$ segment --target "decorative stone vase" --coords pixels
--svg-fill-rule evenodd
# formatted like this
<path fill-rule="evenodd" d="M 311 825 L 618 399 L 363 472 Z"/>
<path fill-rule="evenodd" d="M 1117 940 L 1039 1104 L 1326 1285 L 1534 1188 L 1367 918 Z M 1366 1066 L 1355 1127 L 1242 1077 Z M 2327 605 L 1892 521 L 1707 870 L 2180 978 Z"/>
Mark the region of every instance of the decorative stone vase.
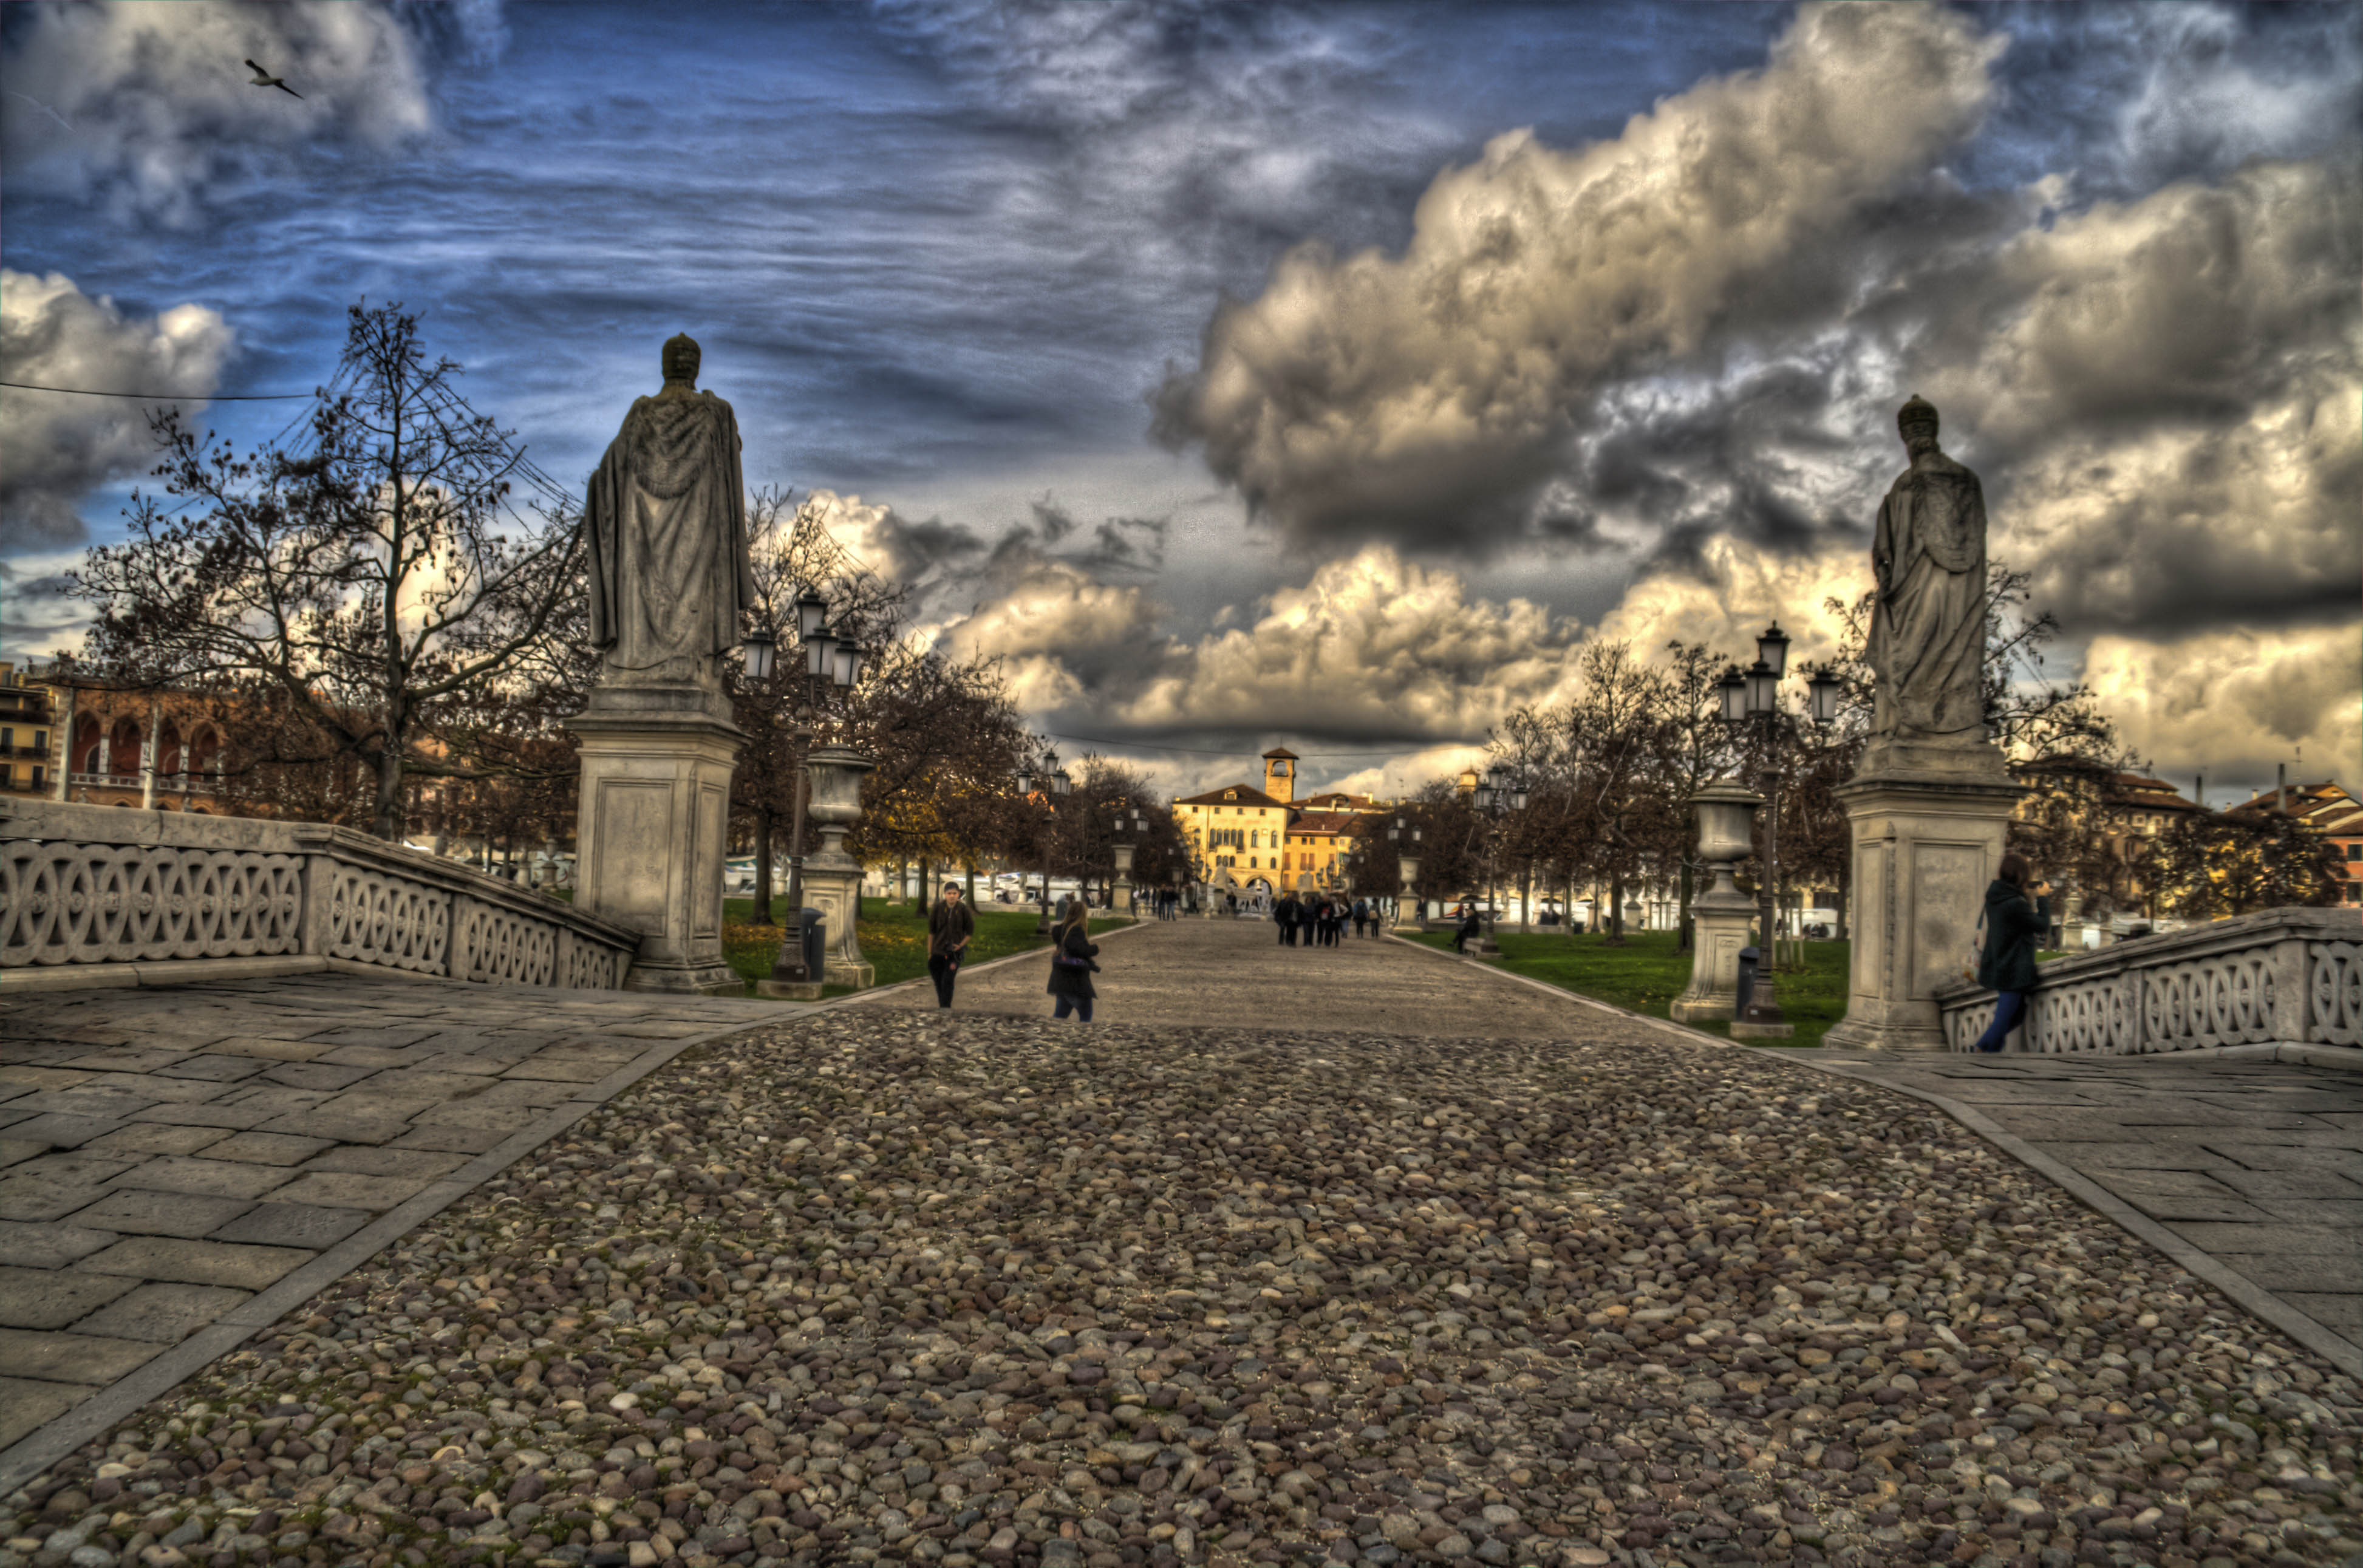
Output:
<path fill-rule="evenodd" d="M 1397 917 L 1393 931 L 1398 935 L 1415 936 L 1425 930 L 1423 904 L 1416 890 L 1419 862 L 1417 854 L 1400 854 L 1399 860 L 1403 886 L 1398 900 Z"/>
<path fill-rule="evenodd" d="M 1694 950 L 1690 984 L 1670 1007 L 1670 1016 L 1680 1022 L 1734 1018 L 1740 1003 L 1736 992 L 1738 962 L 1756 913 L 1755 903 L 1736 888 L 1733 868 L 1752 851 L 1754 817 L 1764 799 L 1732 778 L 1714 781 L 1690 797 L 1700 828 L 1698 857 L 1710 869 L 1712 885 L 1692 899 L 1691 912 L 1694 927 Z"/>
<path fill-rule="evenodd" d="M 822 909 L 826 924 L 826 950 L 823 983 L 866 988 L 875 984 L 875 968 L 864 960 L 858 940 L 857 921 L 863 867 L 843 849 L 844 839 L 861 817 L 860 792 L 862 777 L 876 765 L 873 760 L 843 747 L 820 747 L 808 753 L 809 816 L 819 825 L 823 848 L 806 858 L 802 878 L 806 906 Z"/>

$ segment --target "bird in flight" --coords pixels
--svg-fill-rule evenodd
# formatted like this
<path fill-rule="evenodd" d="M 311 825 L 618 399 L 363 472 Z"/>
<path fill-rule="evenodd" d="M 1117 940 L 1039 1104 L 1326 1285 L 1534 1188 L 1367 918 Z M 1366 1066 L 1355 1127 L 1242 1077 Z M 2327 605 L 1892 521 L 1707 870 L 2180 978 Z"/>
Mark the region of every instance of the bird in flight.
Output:
<path fill-rule="evenodd" d="M 16 96 L 34 106 L 71 132 L 73 128 L 68 121 L 54 108 L 26 94 L 13 90 L 8 90 L 9 95 Z"/>
<path fill-rule="evenodd" d="M 249 59 L 244 61 L 255 73 L 250 84 L 267 87 L 275 87 L 301 99 L 302 95 L 285 84 L 283 79 L 270 74 L 258 63 Z"/>

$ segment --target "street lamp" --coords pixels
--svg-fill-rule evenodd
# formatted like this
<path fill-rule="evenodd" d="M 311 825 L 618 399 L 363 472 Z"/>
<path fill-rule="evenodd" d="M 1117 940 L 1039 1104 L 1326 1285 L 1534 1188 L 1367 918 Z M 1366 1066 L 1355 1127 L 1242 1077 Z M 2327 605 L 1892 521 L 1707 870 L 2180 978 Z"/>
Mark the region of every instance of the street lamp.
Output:
<path fill-rule="evenodd" d="M 1071 793 L 1073 780 L 1060 763 L 1055 749 L 1046 748 L 1038 765 L 1021 764 L 1014 776 L 1019 795 L 1030 797 L 1037 789 L 1052 801 L 1051 809 L 1055 815 L 1055 798 Z M 1050 841 L 1046 832 L 1041 855 L 1040 916 L 1037 935 L 1048 933 L 1050 918 L 1048 886 L 1051 874 Z"/>
<path fill-rule="evenodd" d="M 826 603 L 811 585 L 804 586 L 793 604 L 798 636 L 805 653 L 804 689 L 790 731 L 801 748 L 808 751 L 833 693 L 849 692 L 856 683 L 867 654 L 853 639 L 826 629 Z M 770 979 L 789 984 L 817 984 L 823 976 L 808 973 L 805 958 L 803 909 L 805 819 L 810 810 L 810 769 L 808 763 L 798 766 L 792 828 L 788 899 L 789 916 Z M 769 680 L 776 669 L 776 642 L 767 627 L 748 638 L 745 653 L 748 674 L 756 680 Z"/>
<path fill-rule="evenodd" d="M 1496 765 L 1487 771 L 1474 791 L 1476 814 L 1486 821 L 1484 871 L 1487 890 L 1484 900 L 1484 928 L 1479 939 L 1477 950 L 1480 953 L 1499 952 L 1494 934 L 1498 919 L 1491 891 L 1495 876 L 1495 833 L 1507 816 L 1524 810 L 1529 797 L 1527 786 L 1522 778 Z"/>
<path fill-rule="evenodd" d="M 1396 933 L 1416 933 L 1423 929 L 1424 903 L 1418 893 L 1419 844 L 1423 837 L 1423 829 L 1399 814 L 1387 832 L 1388 840 L 1395 846 L 1399 862 L 1400 892 L 1397 902 Z M 1407 920 L 1402 917 L 1404 899 L 1411 900 L 1412 917 Z"/>
<path fill-rule="evenodd" d="M 1750 996 L 1741 999 L 1733 1031 L 1753 1035 L 1788 1034 L 1791 1030 L 1778 1004 L 1772 976 L 1778 949 L 1780 786 L 1785 773 L 1780 765 L 1779 685 L 1785 673 L 1789 639 L 1775 623 L 1757 639 L 1758 659 L 1745 673 L 1733 666 L 1717 684 L 1723 718 L 1736 728 L 1753 719 L 1762 727 L 1765 747 L 1764 792 L 1769 800 L 1764 874 L 1759 891 L 1759 959 Z M 1825 666 L 1809 680 L 1810 717 L 1817 727 L 1825 728 L 1835 720 L 1843 683 Z"/>
<path fill-rule="evenodd" d="M 1132 865 L 1137 840 L 1145 833 L 1146 821 L 1137 808 L 1119 800 L 1116 805 L 1116 817 L 1113 830 L 1114 840 L 1112 850 L 1115 873 L 1124 883 L 1127 891 L 1127 913 L 1132 913 L 1137 901 L 1137 889 L 1133 884 Z"/>

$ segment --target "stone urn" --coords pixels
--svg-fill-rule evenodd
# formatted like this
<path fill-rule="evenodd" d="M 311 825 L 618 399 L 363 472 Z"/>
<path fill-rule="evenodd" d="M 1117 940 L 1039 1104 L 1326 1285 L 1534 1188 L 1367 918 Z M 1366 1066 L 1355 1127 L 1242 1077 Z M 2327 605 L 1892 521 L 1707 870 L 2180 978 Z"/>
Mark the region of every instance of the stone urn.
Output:
<path fill-rule="evenodd" d="M 1715 780 L 1690 797 L 1700 830 L 1697 856 L 1711 874 L 1711 886 L 1692 899 L 1691 909 L 1695 933 L 1692 976 L 1687 989 L 1670 1006 L 1672 1018 L 1684 1022 L 1735 1017 L 1739 1005 L 1736 990 L 1739 953 L 1747 946 L 1756 904 L 1736 887 L 1735 865 L 1753 852 L 1753 819 L 1764 798 L 1733 779 Z"/>
<path fill-rule="evenodd" d="M 1415 935 L 1424 930 L 1424 906 L 1417 890 L 1419 857 L 1416 853 L 1400 853 L 1398 857 L 1403 886 L 1398 899 L 1397 918 L 1393 930 L 1398 934 Z"/>
<path fill-rule="evenodd" d="M 821 910 L 827 926 L 824 982 L 866 988 L 874 983 L 875 969 L 862 958 L 856 926 L 863 869 L 844 849 L 844 840 L 861 816 L 860 791 L 863 775 L 874 768 L 874 761 L 845 747 L 819 747 L 808 753 L 809 816 L 819 825 L 823 847 L 806 858 L 802 878 L 806 905 Z"/>

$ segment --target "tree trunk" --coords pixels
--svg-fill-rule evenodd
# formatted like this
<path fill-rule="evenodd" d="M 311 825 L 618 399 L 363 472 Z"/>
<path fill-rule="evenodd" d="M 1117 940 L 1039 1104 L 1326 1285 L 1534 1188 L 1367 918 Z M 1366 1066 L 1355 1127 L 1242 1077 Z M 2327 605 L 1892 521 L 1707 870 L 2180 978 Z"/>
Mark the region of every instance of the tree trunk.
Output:
<path fill-rule="evenodd" d="M 1837 940 L 1849 940 L 1848 930 L 1850 876 L 1851 867 L 1848 862 L 1842 862 L 1836 876 L 1836 935 Z"/>
<path fill-rule="evenodd" d="M 963 861 L 965 887 L 964 892 L 964 901 L 972 910 L 976 905 L 975 884 L 976 875 L 976 866 L 973 861 Z"/>
<path fill-rule="evenodd" d="M 1610 945 L 1625 945 L 1625 935 L 1623 923 L 1624 892 L 1624 881 L 1621 870 L 1612 874 L 1609 891 L 1610 906 L 1610 917 L 1608 923 Z"/>
<path fill-rule="evenodd" d="M 772 923 L 771 841 L 774 815 L 767 808 L 759 807 L 755 812 L 754 853 L 754 903 L 753 924 L 768 926 Z"/>
<path fill-rule="evenodd" d="M 403 760 L 399 747 L 389 744 L 381 751 L 377 761 L 377 779 L 373 806 L 372 833 L 381 839 L 392 842 L 400 842 L 402 828 L 400 797 L 404 775 Z"/>
<path fill-rule="evenodd" d="M 1693 888 L 1693 870 L 1687 855 L 1680 868 L 1679 885 L 1679 928 L 1678 952 L 1692 952 L 1694 949 L 1694 928 L 1691 911 Z"/>

